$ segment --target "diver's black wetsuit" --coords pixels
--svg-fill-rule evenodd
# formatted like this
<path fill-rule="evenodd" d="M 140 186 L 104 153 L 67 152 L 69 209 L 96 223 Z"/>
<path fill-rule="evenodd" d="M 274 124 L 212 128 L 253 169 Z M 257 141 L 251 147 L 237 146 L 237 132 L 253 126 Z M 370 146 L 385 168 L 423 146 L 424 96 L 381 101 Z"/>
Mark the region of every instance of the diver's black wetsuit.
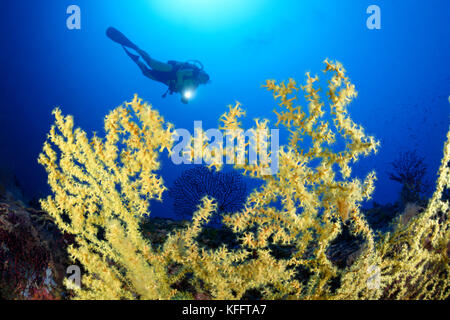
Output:
<path fill-rule="evenodd" d="M 171 63 L 171 61 L 167 62 L 172 65 L 175 69 L 170 72 L 168 72 L 150 69 L 151 68 L 147 68 L 144 72 L 145 75 L 148 75 L 167 85 L 168 86 L 170 86 L 170 83 L 176 81 L 176 69 L 175 71 L 176 64 L 175 62 Z"/>
<path fill-rule="evenodd" d="M 162 96 L 165 97 L 167 93 L 181 92 L 184 88 L 185 82 L 189 84 L 189 90 L 195 90 L 198 86 L 200 84 L 209 82 L 209 76 L 203 71 L 203 67 L 200 68 L 197 66 L 188 62 L 184 63 L 170 60 L 166 63 L 160 62 L 151 58 L 146 52 L 142 50 L 119 31 L 116 29 L 111 27 L 108 28 L 106 33 L 109 38 L 117 43 L 121 44 L 127 54 L 139 67 L 145 76 L 162 83 L 168 86 L 168 91 Z M 127 48 L 135 50 L 140 55 L 136 55 L 130 52 Z M 182 96 L 182 102 L 187 103 L 187 99 Z M 199 80 L 199 75 L 202 74 L 203 82 Z M 141 56 L 145 63 L 139 60 Z M 181 69 L 182 73 L 178 73 Z"/>

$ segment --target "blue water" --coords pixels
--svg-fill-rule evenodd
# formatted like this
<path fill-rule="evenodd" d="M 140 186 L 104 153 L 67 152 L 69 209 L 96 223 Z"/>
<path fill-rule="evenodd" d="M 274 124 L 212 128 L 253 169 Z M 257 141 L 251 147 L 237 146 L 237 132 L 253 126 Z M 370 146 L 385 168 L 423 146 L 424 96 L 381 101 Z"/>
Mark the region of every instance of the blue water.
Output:
<path fill-rule="evenodd" d="M 388 179 L 387 170 L 400 151 L 416 149 L 424 157 L 429 168 L 429 178 L 435 180 L 449 123 L 450 67 L 449 50 L 450 28 L 450 1 L 309 0 L 137 0 L 129 1 L 81 0 L 65 1 L 61 0 L 31 1 L 18 0 L 9 2 L 0 1 L 1 62 L 0 97 L 0 165 L 14 172 L 29 198 L 48 194 L 45 171 L 36 161 L 52 121 L 51 110 L 59 105 L 64 113 L 74 115 L 76 124 L 89 132 L 103 132 L 103 118 L 108 111 L 133 97 L 137 93 L 161 112 L 163 116 L 177 127 L 192 131 L 194 120 L 202 120 L 204 129 L 217 127 L 217 120 L 227 106 L 237 100 L 243 103 L 249 117 L 243 123 L 247 128 L 255 117 L 274 119 L 273 110 L 275 106 L 270 93 L 260 88 L 266 79 L 284 80 L 292 77 L 302 82 L 306 71 L 321 74 L 325 57 L 343 62 L 360 95 L 349 108 L 353 119 L 381 141 L 380 152 L 356 163 L 354 174 L 361 177 L 374 168 L 378 176 L 374 198 L 379 204 L 397 200 L 400 185 Z M 182 104 L 178 96 L 161 97 L 167 88 L 146 78 L 120 48 L 104 35 L 108 26 L 115 26 L 153 57 L 162 61 L 198 59 L 202 61 L 212 80 L 210 84 L 200 87 L 194 100 L 187 105 Z M 369 30 L 366 26 L 366 8 L 373 3 L 381 7 L 381 30 Z M 74 3 L 81 8 L 81 30 L 68 30 L 66 26 L 66 8 Z M 162 173 L 169 186 L 185 168 L 164 159 Z M 154 207 L 154 215 L 171 215 L 171 200 Z"/>

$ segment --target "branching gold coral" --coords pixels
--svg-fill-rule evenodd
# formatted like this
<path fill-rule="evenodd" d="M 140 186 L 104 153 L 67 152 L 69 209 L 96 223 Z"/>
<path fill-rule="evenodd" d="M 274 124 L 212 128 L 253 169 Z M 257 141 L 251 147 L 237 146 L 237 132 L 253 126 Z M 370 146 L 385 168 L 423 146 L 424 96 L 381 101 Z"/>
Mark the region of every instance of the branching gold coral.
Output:
<path fill-rule="evenodd" d="M 438 174 L 437 188 L 423 213 L 418 214 L 407 222 L 399 217 L 395 230 L 385 236 L 380 244 L 380 250 L 383 255 L 383 267 L 389 289 L 384 292 L 385 298 L 406 299 L 447 299 L 450 294 L 449 282 L 450 270 L 449 257 L 450 249 L 449 206 L 448 192 L 450 185 L 450 130 L 447 135 L 447 140 L 444 147 L 444 154 Z"/>
<path fill-rule="evenodd" d="M 171 288 L 157 276 L 158 263 L 152 264 L 156 259 L 152 249 L 139 233 L 139 218 L 148 213 L 150 199 L 161 199 L 164 190 L 163 181 L 155 172 L 159 167 L 159 151 L 172 149 L 172 126 L 164 124 L 163 118 L 154 110 L 135 96 L 132 101 L 112 111 L 105 119 L 106 140 L 95 136 L 90 140 L 81 129 L 75 129 L 72 117 L 62 115 L 59 109 L 54 110 L 55 124 L 52 128 L 39 161 L 48 171 L 48 181 L 55 194 L 42 201 L 42 207 L 55 218 L 59 227 L 66 232 L 76 235 L 76 244 L 69 249 L 71 256 L 83 265 L 89 274 L 83 278 L 83 285 L 89 290 L 79 290 L 79 298 L 129 298 L 134 297 L 159 298 L 162 291 L 165 297 L 170 296 Z M 58 153 L 51 148 L 52 144 L 58 148 Z"/>
<path fill-rule="evenodd" d="M 448 202 L 442 198 L 450 183 L 450 133 L 447 141 L 436 191 L 427 209 L 406 224 L 400 224 L 392 233 L 376 238 L 360 210 L 361 202 L 371 197 L 376 177 L 373 171 L 362 181 L 351 177 L 351 163 L 376 151 L 379 143 L 350 119 L 347 107 L 357 94 L 341 63 L 325 60 L 325 74 L 330 76 L 326 92 L 318 86 L 320 79 L 307 73 L 304 86 L 291 79 L 287 83 L 268 80 L 264 85 L 278 102 L 275 112 L 277 119 L 276 125 L 282 125 L 290 134 L 289 143 L 278 150 L 279 168 L 277 175 L 264 174 L 271 164 L 269 160 L 251 164 L 245 157 L 250 150 L 236 156 L 236 148 L 227 148 L 223 156 L 244 158 L 243 162 L 235 165 L 236 169 L 263 180 L 264 184 L 249 195 L 244 207 L 240 212 L 224 216 L 223 222 L 237 235 L 241 246 L 231 249 L 224 245 L 216 249 L 207 249 L 200 246 L 196 239 L 217 208 L 214 199 L 204 198 L 188 227 L 171 233 L 162 247 L 155 248 L 143 238 L 139 231 L 140 218 L 149 212 L 149 200 L 161 198 L 165 189 L 162 178 L 156 173 L 160 166 L 159 153 L 165 150 L 171 152 L 173 129 L 156 111 L 136 97 L 130 102 L 112 111 L 105 119 L 105 139 L 95 136 L 89 140 L 82 130 L 74 129 L 73 118 L 55 110 L 55 124 L 51 129 L 39 161 L 48 171 L 48 180 L 54 194 L 42 201 L 42 205 L 55 219 L 61 229 L 76 236 L 76 244 L 68 250 L 75 262 L 82 264 L 85 270 L 82 288 L 76 288 L 77 298 L 94 299 L 193 299 L 192 293 L 175 288 L 174 284 L 191 275 L 191 284 L 196 290 L 216 299 L 241 299 L 248 290 L 257 289 L 265 299 L 319 299 L 448 298 Z M 363 240 L 353 264 L 340 269 L 330 260 L 327 251 L 344 227 Z M 219 127 L 227 137 L 257 152 L 270 149 L 268 140 L 257 137 L 253 145 L 242 139 L 240 118 L 246 114 L 237 102 L 219 120 Z M 269 120 L 257 118 L 251 132 L 268 134 Z M 200 132 L 197 144 L 202 152 L 210 146 Z M 289 248 L 289 253 L 283 258 L 275 258 L 275 248 Z M 299 93 L 303 93 L 307 108 L 301 107 Z M 195 148 L 185 151 L 192 159 L 196 157 Z M 345 142 L 343 148 L 338 150 L 335 143 L 339 139 Z M 219 169 L 222 164 L 211 162 Z"/>

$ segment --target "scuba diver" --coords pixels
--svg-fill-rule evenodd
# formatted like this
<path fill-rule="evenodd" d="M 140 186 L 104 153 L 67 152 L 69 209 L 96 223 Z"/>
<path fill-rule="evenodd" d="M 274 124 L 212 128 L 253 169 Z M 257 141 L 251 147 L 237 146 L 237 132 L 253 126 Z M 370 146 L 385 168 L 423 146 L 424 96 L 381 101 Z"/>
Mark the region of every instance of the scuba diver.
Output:
<path fill-rule="evenodd" d="M 198 86 L 209 82 L 209 75 L 203 69 L 203 65 L 198 60 L 190 60 L 185 63 L 171 60 L 166 63 L 151 58 L 148 53 L 144 51 L 134 44 L 128 38 L 115 28 L 111 27 L 107 29 L 106 34 L 111 40 L 121 45 L 127 54 L 138 66 L 146 77 L 164 84 L 168 86 L 167 92 L 161 97 L 165 98 L 168 94 L 181 93 L 181 101 L 186 104 L 193 96 Z M 131 53 L 127 48 L 134 50 L 138 55 Z M 144 61 L 140 61 L 141 57 Z"/>

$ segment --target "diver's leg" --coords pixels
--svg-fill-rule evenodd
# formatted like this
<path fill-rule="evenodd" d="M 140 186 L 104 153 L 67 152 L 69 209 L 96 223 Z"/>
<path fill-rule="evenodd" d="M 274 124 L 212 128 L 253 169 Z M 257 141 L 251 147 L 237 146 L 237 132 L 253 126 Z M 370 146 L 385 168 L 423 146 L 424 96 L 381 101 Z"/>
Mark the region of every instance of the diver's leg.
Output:
<path fill-rule="evenodd" d="M 150 70 L 145 63 L 139 60 L 139 56 L 132 54 L 127 50 L 124 48 L 127 54 L 136 64 L 140 69 L 145 76 L 153 80 L 158 80 L 153 76 L 151 68 Z"/>
<path fill-rule="evenodd" d="M 141 70 L 143 74 L 153 80 L 156 80 L 151 71 L 144 62 L 140 61 L 139 58 L 141 58 L 137 55 L 135 55 L 130 52 L 124 47 L 123 47 L 128 56 L 134 61 Z"/>
<path fill-rule="evenodd" d="M 131 53 L 124 45 L 123 48 L 127 55 L 135 62 L 139 61 L 139 56 Z"/>
<path fill-rule="evenodd" d="M 173 67 L 169 64 L 162 62 L 161 62 L 150 57 L 148 53 L 143 50 L 139 48 L 135 49 L 139 54 L 150 67 L 155 70 L 165 72 L 171 72 Z"/>
<path fill-rule="evenodd" d="M 156 81 L 159 81 L 153 74 L 152 70 L 147 67 L 142 61 L 138 60 L 136 61 L 135 61 L 138 66 L 141 70 L 144 75 L 149 78 Z"/>

